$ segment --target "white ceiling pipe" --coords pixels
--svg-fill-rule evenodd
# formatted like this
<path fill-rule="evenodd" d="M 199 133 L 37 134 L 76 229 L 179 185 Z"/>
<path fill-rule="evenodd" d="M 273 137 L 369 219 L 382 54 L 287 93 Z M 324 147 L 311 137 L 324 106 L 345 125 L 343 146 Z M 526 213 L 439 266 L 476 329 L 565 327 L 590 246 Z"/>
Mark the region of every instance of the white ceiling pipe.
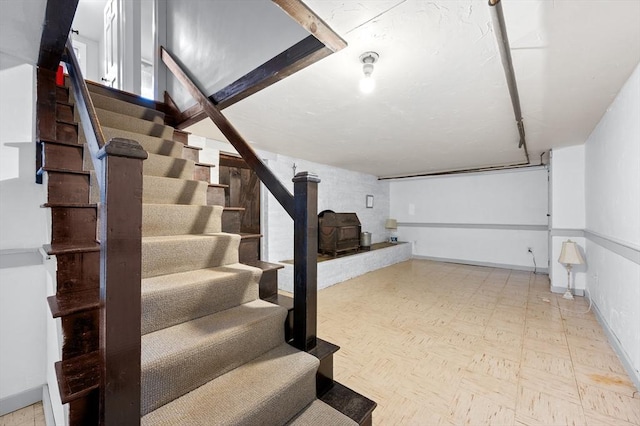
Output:
<path fill-rule="evenodd" d="M 519 148 L 524 147 L 525 154 L 527 159 L 527 163 L 530 163 L 525 140 L 525 133 L 519 97 L 515 76 L 511 54 L 501 2 L 501 0 L 489 0 L 490 11 L 494 29 L 509 91 L 520 138 L 519 144 Z"/>

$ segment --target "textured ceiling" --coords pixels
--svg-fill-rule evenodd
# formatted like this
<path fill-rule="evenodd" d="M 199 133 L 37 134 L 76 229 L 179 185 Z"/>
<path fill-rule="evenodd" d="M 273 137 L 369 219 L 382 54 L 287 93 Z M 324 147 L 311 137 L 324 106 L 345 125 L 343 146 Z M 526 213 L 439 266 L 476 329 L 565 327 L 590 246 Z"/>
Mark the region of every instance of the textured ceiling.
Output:
<path fill-rule="evenodd" d="M 518 135 L 486 0 L 394 1 L 349 1 L 308 0 L 307 4 L 350 44 L 347 48 L 240 102 L 223 112 L 256 148 L 367 173 L 382 177 L 501 165 L 522 162 L 525 154 L 518 147 Z M 640 1 L 599 1 L 595 0 L 545 1 L 502 0 L 521 100 L 528 146 L 533 163 L 539 161 L 538 156 L 551 148 L 584 142 L 640 59 Z M 357 89 L 362 73 L 358 56 L 369 49 L 381 54 L 374 72 L 378 88 L 371 95 L 363 95 Z M 207 119 L 187 130 L 216 139 L 225 139 Z"/>

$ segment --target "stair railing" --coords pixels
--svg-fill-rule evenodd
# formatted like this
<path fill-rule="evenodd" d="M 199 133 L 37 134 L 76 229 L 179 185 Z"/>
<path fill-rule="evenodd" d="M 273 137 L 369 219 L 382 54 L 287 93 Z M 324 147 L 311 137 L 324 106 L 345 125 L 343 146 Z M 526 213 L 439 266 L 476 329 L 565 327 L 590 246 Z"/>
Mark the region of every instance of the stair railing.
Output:
<path fill-rule="evenodd" d="M 131 425 L 140 423 L 141 389 L 140 385 L 141 363 L 141 251 L 142 201 L 142 166 L 147 154 L 136 141 L 114 138 L 106 142 L 90 96 L 72 47 L 68 39 L 64 56 L 77 108 L 95 171 L 100 191 L 98 237 L 100 244 L 100 326 L 99 349 L 101 358 L 100 383 L 100 416 L 102 425 Z"/>
<path fill-rule="evenodd" d="M 317 188 L 320 179 L 315 175 L 308 172 L 297 173 L 293 179 L 294 185 L 293 196 L 258 156 L 251 147 L 220 111 L 196 85 L 167 50 L 163 47 L 161 51 L 161 57 L 167 67 L 182 84 L 237 151 L 243 158 L 294 221 L 294 316 L 293 345 L 299 349 L 307 351 L 316 347 L 317 325 Z"/>

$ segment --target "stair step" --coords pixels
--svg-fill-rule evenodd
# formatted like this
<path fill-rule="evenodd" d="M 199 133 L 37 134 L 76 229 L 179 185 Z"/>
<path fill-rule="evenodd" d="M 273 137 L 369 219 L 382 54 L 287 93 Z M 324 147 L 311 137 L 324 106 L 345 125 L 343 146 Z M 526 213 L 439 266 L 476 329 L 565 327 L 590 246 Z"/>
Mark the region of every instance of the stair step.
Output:
<path fill-rule="evenodd" d="M 88 290 L 68 292 L 61 294 L 50 296 L 47 299 L 51 313 L 54 318 L 62 317 L 80 312 L 99 308 L 100 304 L 99 295 L 99 288 L 86 289 Z"/>
<path fill-rule="evenodd" d="M 119 113 L 130 117 L 152 122 L 162 125 L 165 123 L 165 115 L 163 112 L 148 108 L 108 96 L 97 93 L 90 93 L 94 108 Z M 71 91 L 70 99 L 73 101 L 75 97 Z M 77 113 L 74 120 L 79 121 Z"/>
<path fill-rule="evenodd" d="M 55 369 L 62 403 L 65 404 L 85 396 L 93 390 L 99 388 L 100 372 L 100 359 L 99 352 L 93 352 L 55 363 Z"/>
<path fill-rule="evenodd" d="M 124 114 L 98 108 L 95 108 L 96 114 L 102 126 L 119 129 L 127 131 L 171 140 L 173 137 L 173 128 L 165 125 L 141 119 L 130 117 Z"/>
<path fill-rule="evenodd" d="M 314 375 L 319 362 L 314 357 L 283 343 L 265 354 L 213 380 L 177 399 L 144 416 L 141 424 L 145 426 L 202 425 L 215 425 L 284 424 L 315 399 Z"/>
<path fill-rule="evenodd" d="M 316 347 L 307 352 L 319 359 L 320 363 L 316 377 L 316 393 L 318 397 L 322 396 L 334 386 L 333 373 L 333 354 L 337 352 L 340 348 L 340 347 L 317 337 L 317 342 Z"/>
<path fill-rule="evenodd" d="M 71 292 L 99 288 L 100 284 L 100 253 L 98 244 L 98 250 L 74 252 L 57 253 L 56 286 L 56 295 L 62 295 Z"/>
<path fill-rule="evenodd" d="M 226 202 L 225 195 L 225 190 L 224 188 L 214 184 L 209 184 L 207 190 L 207 205 L 212 205 L 225 206 Z"/>
<path fill-rule="evenodd" d="M 193 175 L 193 179 L 207 182 L 211 182 L 211 168 L 215 167 L 215 165 L 211 165 L 203 163 L 195 163 L 195 170 Z"/>
<path fill-rule="evenodd" d="M 81 203 L 89 201 L 89 193 L 90 185 L 89 172 L 78 170 L 71 170 L 43 167 L 42 171 L 47 173 L 48 201 L 52 203 L 63 203 L 68 202 Z"/>
<path fill-rule="evenodd" d="M 56 119 L 62 122 L 73 123 L 75 122 L 74 117 L 74 108 L 73 104 L 66 102 L 56 102 Z"/>
<path fill-rule="evenodd" d="M 177 142 L 184 144 L 182 145 L 187 145 L 188 143 L 188 136 L 192 133 L 179 129 L 174 129 L 174 133 L 173 140 Z"/>
<path fill-rule="evenodd" d="M 143 163 L 143 174 L 150 176 L 168 177 L 172 178 L 189 180 L 194 176 L 195 163 L 192 161 L 168 156 L 153 154 L 148 154 L 148 158 Z"/>
<path fill-rule="evenodd" d="M 260 270 L 249 266 L 238 263 L 214 268 L 195 270 L 142 279 L 142 335 L 187 321 L 235 307 L 252 301 L 258 298 L 258 282 L 260 278 Z"/>
<path fill-rule="evenodd" d="M 196 235 L 161 236 L 142 237 L 142 277 L 145 278 L 197 269 L 204 269 L 238 263 L 238 249 L 240 241 L 240 235 L 221 233 L 216 234 Z"/>
<path fill-rule="evenodd" d="M 44 141 L 42 146 L 43 152 L 43 167 L 62 170 L 82 170 L 83 164 L 83 146 L 78 144 L 60 143 L 48 141 Z"/>
<path fill-rule="evenodd" d="M 172 178 L 153 176 L 143 176 L 143 203 L 156 204 L 172 204 L 195 205 L 206 205 L 207 187 L 207 183 L 202 181 L 178 179 Z"/>
<path fill-rule="evenodd" d="M 343 385 L 335 381 L 333 387 L 324 395 L 320 399 L 331 407 L 344 414 L 353 420 L 359 425 L 367 426 L 372 424 L 372 414 L 377 405 L 375 402 Z"/>
<path fill-rule="evenodd" d="M 61 86 L 56 86 L 56 100 L 60 102 L 69 102 L 69 91 L 67 87 Z"/>
<path fill-rule="evenodd" d="M 232 207 L 226 207 L 225 205 L 222 215 L 222 228 L 224 232 L 236 233 L 240 233 L 241 228 L 242 216 L 245 210 L 244 208 Z"/>
<path fill-rule="evenodd" d="M 143 204 L 142 236 L 148 236 L 198 234 L 220 233 L 222 228 L 221 224 L 222 206 L 214 206 L 178 205 L 172 204 Z"/>
<path fill-rule="evenodd" d="M 97 213 L 97 205 L 86 203 L 47 203 L 41 206 L 51 209 L 51 219 L 52 223 L 51 232 L 51 240 L 52 244 L 79 244 L 96 241 Z"/>
<path fill-rule="evenodd" d="M 278 346 L 284 339 L 282 324 L 287 310 L 259 299 L 233 308 L 142 336 L 142 414 L 146 414 L 175 399 L 203 385 L 209 381 L 242 365 Z"/>
<path fill-rule="evenodd" d="M 183 146 L 182 154 L 182 158 L 191 160 L 195 162 L 199 162 L 199 154 L 202 149 L 202 148 L 186 145 Z"/>
<path fill-rule="evenodd" d="M 259 284 L 259 295 L 260 299 L 267 300 L 276 296 L 278 292 L 278 270 L 284 268 L 283 265 L 266 262 L 258 260 L 253 260 L 242 263 L 261 269 L 262 273 Z"/>
<path fill-rule="evenodd" d="M 311 426 L 320 425 L 343 426 L 354 426 L 358 424 L 351 419 L 320 400 L 315 400 L 310 404 L 290 422 L 286 424 L 289 426 Z"/>
<path fill-rule="evenodd" d="M 260 241 L 263 235 L 259 234 L 255 234 L 241 233 L 241 240 L 239 248 L 239 256 L 240 262 L 246 264 L 252 262 L 258 261 L 260 253 Z M 224 228 L 224 221 L 223 223 L 223 230 Z"/>
<path fill-rule="evenodd" d="M 93 243 L 73 244 L 44 244 L 43 247 L 44 251 L 49 255 L 58 255 L 65 254 L 80 253 L 100 251 L 100 245 L 97 241 Z"/>
<path fill-rule="evenodd" d="M 155 154 L 169 156 L 177 158 L 181 158 L 182 148 L 182 144 L 171 140 L 161 138 L 127 131 L 106 126 L 102 126 L 102 130 L 106 140 L 109 140 L 113 138 L 123 138 L 137 141 L 142 147 L 146 151 L 150 154 Z M 80 143 L 87 143 L 83 132 L 81 129 L 78 139 Z"/>
<path fill-rule="evenodd" d="M 56 124 L 56 139 L 67 142 L 78 142 L 78 125 L 73 123 L 67 123 L 59 121 Z"/>

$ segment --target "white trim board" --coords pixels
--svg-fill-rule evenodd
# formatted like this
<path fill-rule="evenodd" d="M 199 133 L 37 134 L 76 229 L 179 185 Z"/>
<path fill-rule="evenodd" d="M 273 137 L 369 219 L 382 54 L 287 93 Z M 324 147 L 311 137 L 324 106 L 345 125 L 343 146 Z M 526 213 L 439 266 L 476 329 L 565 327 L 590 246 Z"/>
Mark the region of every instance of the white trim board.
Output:
<path fill-rule="evenodd" d="M 482 262 L 469 260 L 459 259 L 454 259 L 435 257 L 427 256 L 413 255 L 411 259 L 425 260 L 429 260 L 448 263 L 453 263 L 476 266 L 498 268 L 505 269 L 509 269 L 534 272 L 534 268 L 537 273 L 548 274 L 548 268 L 544 268 L 540 267 L 536 268 L 528 266 L 516 265 L 504 264 L 488 262 Z"/>
<path fill-rule="evenodd" d="M 0 400 L 0 416 L 2 416 L 15 411 L 36 403 L 42 400 L 43 396 L 43 386 L 39 386 L 31 389 L 26 390 L 16 394 L 5 397 Z"/>
<path fill-rule="evenodd" d="M 581 237 L 586 238 L 592 242 L 637 264 L 640 264 L 640 248 L 632 244 L 617 240 L 617 239 L 603 235 L 593 231 L 582 229 L 562 229 L 554 228 L 550 230 L 550 236 L 571 237 Z"/>
<path fill-rule="evenodd" d="M 593 302 L 592 307 L 597 320 L 602 327 L 607 337 L 610 344 L 616 353 L 627 373 L 638 390 L 640 390 L 640 373 L 633 368 L 633 365 L 627 354 L 623 349 L 619 341 L 613 332 L 603 318 L 596 304 Z"/>

